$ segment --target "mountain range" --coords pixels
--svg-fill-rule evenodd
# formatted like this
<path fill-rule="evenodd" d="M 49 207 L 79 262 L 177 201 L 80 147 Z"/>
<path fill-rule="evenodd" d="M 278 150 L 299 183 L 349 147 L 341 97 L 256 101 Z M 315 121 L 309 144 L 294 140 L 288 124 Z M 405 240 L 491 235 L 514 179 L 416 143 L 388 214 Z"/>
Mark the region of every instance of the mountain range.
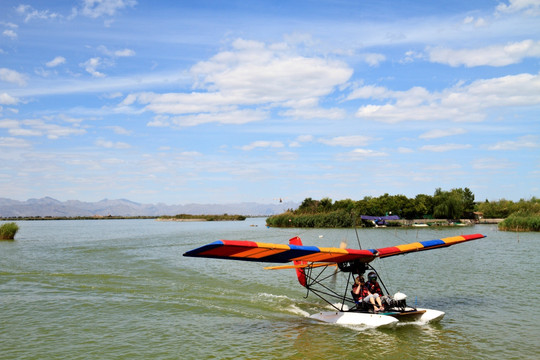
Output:
<path fill-rule="evenodd" d="M 143 204 L 124 199 L 110 200 L 106 199 L 96 202 L 84 202 L 75 200 L 61 201 L 48 197 L 37 199 L 29 199 L 25 201 L 21 201 L 4 198 L 0 198 L 0 218 L 13 217 L 76 217 L 99 216 L 155 216 L 185 214 L 198 215 L 219 215 L 224 214 L 254 216 L 269 216 L 285 212 L 289 209 L 297 208 L 298 204 L 291 202 L 284 202 L 273 204 L 264 204 L 252 202 L 245 202 L 233 204 L 199 204 L 169 205 L 161 203 L 155 204 Z"/>

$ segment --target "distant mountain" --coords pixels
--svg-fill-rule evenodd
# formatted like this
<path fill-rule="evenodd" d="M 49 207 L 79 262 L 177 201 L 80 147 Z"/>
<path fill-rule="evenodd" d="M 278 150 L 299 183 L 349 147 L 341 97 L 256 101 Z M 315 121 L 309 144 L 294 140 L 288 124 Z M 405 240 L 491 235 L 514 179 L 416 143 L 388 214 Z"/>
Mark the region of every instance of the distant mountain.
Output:
<path fill-rule="evenodd" d="M 293 202 L 285 202 L 277 204 L 265 204 L 250 202 L 231 204 L 202 204 L 168 205 L 160 203 L 156 204 L 141 204 L 124 199 L 110 200 L 106 199 L 96 202 L 84 202 L 73 200 L 62 202 L 49 197 L 38 199 L 30 199 L 26 201 L 18 201 L 0 197 L 0 217 L 31 217 L 38 216 L 65 217 L 88 216 L 154 216 L 183 214 L 202 215 L 218 215 L 223 214 L 257 216 L 268 216 L 282 213 L 289 209 L 296 209 L 299 205 Z"/>

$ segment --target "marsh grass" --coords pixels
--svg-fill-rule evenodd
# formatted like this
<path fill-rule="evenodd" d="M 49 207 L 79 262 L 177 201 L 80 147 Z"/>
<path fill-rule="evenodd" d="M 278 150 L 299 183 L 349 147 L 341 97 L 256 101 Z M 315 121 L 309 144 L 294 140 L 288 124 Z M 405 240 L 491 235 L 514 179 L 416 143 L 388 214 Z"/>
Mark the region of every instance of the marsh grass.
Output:
<path fill-rule="evenodd" d="M 11 223 L 4 223 L 4 224 L 0 226 L 0 240 L 13 240 L 19 228 L 17 224 L 13 222 L 9 222 Z"/>
<path fill-rule="evenodd" d="M 499 224 L 499 230 L 508 231 L 540 231 L 540 212 L 523 211 L 519 211 L 512 214 L 507 218 Z"/>

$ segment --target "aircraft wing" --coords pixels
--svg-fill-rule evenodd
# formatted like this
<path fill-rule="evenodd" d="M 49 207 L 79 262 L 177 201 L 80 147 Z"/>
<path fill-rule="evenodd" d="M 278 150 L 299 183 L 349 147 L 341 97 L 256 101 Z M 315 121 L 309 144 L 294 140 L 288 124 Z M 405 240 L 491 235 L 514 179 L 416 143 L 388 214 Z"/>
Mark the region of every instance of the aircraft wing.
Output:
<path fill-rule="evenodd" d="M 486 237 L 481 234 L 471 234 L 419 242 L 376 249 L 361 250 L 297 245 L 289 245 L 248 241 L 220 240 L 189 251 L 182 255 L 186 256 L 251 261 L 271 263 L 287 263 L 293 261 L 313 263 L 319 262 L 326 263 L 337 263 L 355 260 L 368 263 L 375 259 L 404 254 L 411 252 L 428 250 L 452 245 Z"/>
<path fill-rule="evenodd" d="M 358 259 L 363 262 L 369 262 L 376 258 L 373 252 L 368 250 L 361 250 L 295 245 L 289 245 L 246 241 L 224 240 L 220 240 L 187 252 L 182 255 L 187 256 L 252 261 L 274 263 L 287 263 L 293 261 L 316 262 L 336 263 Z"/>
<path fill-rule="evenodd" d="M 429 250 L 442 247 L 446 247 L 464 242 L 483 238 L 487 236 L 480 234 L 472 234 L 468 235 L 463 235 L 433 240 L 424 241 L 401 245 L 376 249 L 368 249 L 375 254 L 378 254 L 377 257 L 381 258 L 413 252 L 420 251 Z"/>

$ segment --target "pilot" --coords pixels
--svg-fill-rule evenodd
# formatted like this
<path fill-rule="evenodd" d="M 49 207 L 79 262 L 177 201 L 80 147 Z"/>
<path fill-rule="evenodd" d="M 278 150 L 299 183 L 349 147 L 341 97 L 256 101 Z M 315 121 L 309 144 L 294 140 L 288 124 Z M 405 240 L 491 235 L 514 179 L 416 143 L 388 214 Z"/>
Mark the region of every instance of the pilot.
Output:
<path fill-rule="evenodd" d="M 382 305 L 381 300 L 378 294 L 372 294 L 366 286 L 363 276 L 359 276 L 355 278 L 355 283 L 353 286 L 353 296 L 360 301 L 360 300 L 365 303 L 371 303 L 375 312 L 381 311 L 385 308 Z"/>
<path fill-rule="evenodd" d="M 368 274 L 368 281 L 365 285 L 368 291 L 372 294 L 377 297 L 378 302 L 385 301 L 383 302 L 388 303 L 388 297 L 384 295 L 377 281 L 377 274 L 373 271 Z"/>

